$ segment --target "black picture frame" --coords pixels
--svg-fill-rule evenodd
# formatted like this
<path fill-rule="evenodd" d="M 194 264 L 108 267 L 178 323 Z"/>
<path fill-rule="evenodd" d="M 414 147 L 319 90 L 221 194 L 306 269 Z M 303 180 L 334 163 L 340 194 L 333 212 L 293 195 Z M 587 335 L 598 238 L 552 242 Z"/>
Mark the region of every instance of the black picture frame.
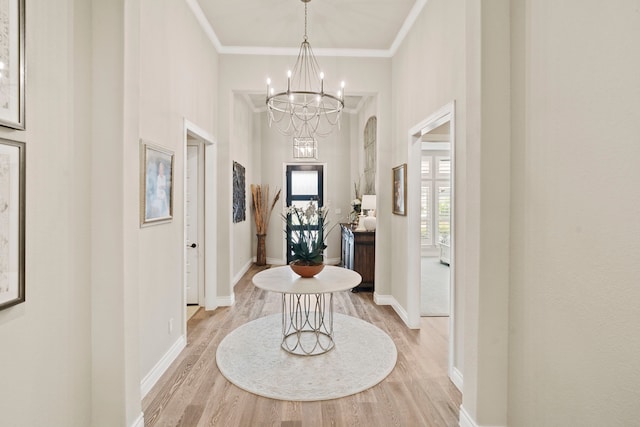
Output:
<path fill-rule="evenodd" d="M 238 223 L 246 220 L 246 198 L 245 167 L 235 161 L 233 163 L 233 222 Z"/>
<path fill-rule="evenodd" d="M 407 208 L 407 165 L 406 163 L 393 168 L 392 177 L 393 212 L 393 214 L 404 216 L 406 216 Z"/>

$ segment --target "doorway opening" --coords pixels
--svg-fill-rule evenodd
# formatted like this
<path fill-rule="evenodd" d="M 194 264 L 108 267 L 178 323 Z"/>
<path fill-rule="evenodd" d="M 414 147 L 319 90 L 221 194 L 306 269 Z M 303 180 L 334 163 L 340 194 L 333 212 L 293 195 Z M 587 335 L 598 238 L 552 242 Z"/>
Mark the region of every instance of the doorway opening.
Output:
<path fill-rule="evenodd" d="M 188 136 L 187 141 L 187 152 L 185 166 L 186 181 L 185 202 L 186 206 L 185 213 L 186 256 L 185 272 L 186 276 L 186 290 L 187 320 L 192 317 L 199 308 L 204 297 L 204 263 L 201 258 L 204 254 L 203 236 L 204 226 L 203 222 L 204 216 L 204 189 L 203 144 L 195 138 Z"/>
<path fill-rule="evenodd" d="M 448 316 L 449 342 L 448 373 L 453 383 L 461 390 L 462 386 L 462 377 L 457 369 L 456 322 L 455 235 L 455 103 L 451 102 L 441 108 L 409 131 L 408 188 L 409 198 L 422 201 L 413 205 L 408 210 L 408 252 L 409 256 L 408 287 L 409 298 L 408 317 L 412 325 L 420 325 L 420 316 Z"/>
<path fill-rule="evenodd" d="M 421 257 L 420 268 L 421 272 L 420 277 L 420 316 L 435 316 L 448 317 L 450 312 L 450 269 L 451 195 L 451 167 L 449 121 L 421 136 L 421 180 L 420 247 Z"/>
<path fill-rule="evenodd" d="M 185 120 L 184 125 L 184 207 L 183 297 L 182 301 L 183 309 L 183 335 L 187 333 L 187 321 L 200 309 L 212 310 L 216 308 L 216 215 L 216 187 L 215 182 L 216 146 L 212 136 L 197 126 Z"/>
<path fill-rule="evenodd" d="M 304 208 L 310 203 L 314 204 L 316 208 L 324 206 L 324 166 L 317 164 L 299 164 L 293 165 L 286 165 L 285 180 L 286 178 L 286 205 Z M 287 227 L 286 234 L 286 261 L 288 265 L 292 260 L 292 254 L 289 248 L 291 247 L 291 231 Z M 294 224 L 291 228 L 295 229 L 301 227 Z"/>

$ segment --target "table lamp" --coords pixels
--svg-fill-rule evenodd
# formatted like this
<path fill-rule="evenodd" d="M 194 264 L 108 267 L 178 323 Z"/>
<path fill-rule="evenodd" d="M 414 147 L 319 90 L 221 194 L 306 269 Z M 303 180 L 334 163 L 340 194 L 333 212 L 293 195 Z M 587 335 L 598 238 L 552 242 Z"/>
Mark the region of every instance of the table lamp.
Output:
<path fill-rule="evenodd" d="M 366 231 L 374 231 L 376 228 L 376 219 L 375 215 L 376 203 L 376 195 L 363 195 L 362 201 L 361 212 L 367 211 L 367 216 L 363 218 L 360 218 L 359 227 L 362 222 Z"/>

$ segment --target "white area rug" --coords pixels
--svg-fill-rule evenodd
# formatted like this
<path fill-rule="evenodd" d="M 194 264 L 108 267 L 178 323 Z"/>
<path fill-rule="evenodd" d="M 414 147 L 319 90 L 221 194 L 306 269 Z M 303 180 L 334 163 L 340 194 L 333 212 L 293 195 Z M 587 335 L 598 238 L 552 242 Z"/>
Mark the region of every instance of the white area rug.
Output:
<path fill-rule="evenodd" d="M 450 306 L 450 267 L 441 263 L 438 257 L 421 257 L 421 316 L 449 316 Z"/>
<path fill-rule="evenodd" d="M 298 356 L 289 354 L 281 348 L 281 315 L 277 314 L 257 319 L 238 328 L 225 337 L 218 347 L 216 357 L 217 364 L 222 374 L 236 386 L 255 394 L 274 399 L 294 401 L 313 401 L 334 399 L 354 394 L 372 387 L 384 379 L 394 368 L 397 356 L 396 348 L 391 338 L 379 328 L 365 321 L 350 316 L 334 314 L 334 349 L 325 354 L 314 356 Z"/>

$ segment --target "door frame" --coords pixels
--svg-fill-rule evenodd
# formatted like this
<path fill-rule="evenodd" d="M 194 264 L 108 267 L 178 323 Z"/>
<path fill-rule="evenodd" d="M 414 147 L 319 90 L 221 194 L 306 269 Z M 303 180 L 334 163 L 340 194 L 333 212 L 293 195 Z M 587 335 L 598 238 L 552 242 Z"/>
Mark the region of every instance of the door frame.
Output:
<path fill-rule="evenodd" d="M 205 247 L 201 242 L 204 242 L 205 237 L 204 228 L 204 199 L 205 195 L 204 188 L 204 143 L 199 139 L 190 134 L 188 135 L 193 139 L 187 142 L 187 153 L 189 147 L 194 147 L 197 151 L 197 176 L 195 177 L 197 181 L 197 193 L 195 196 L 197 199 L 197 234 L 195 240 L 197 243 L 198 256 L 197 265 L 197 294 L 198 306 L 202 306 L 204 302 L 204 281 L 205 265 L 204 261 Z M 185 243 L 190 243 L 187 239 L 186 226 L 187 212 L 185 211 Z M 188 165 L 188 156 L 185 156 L 185 176 L 189 168 Z M 185 188 L 184 198 L 185 196 L 185 209 L 188 201 L 193 199 L 187 197 L 187 192 Z M 185 275 L 186 273 L 186 262 L 185 264 Z M 188 246 L 186 251 L 189 252 Z"/>
<path fill-rule="evenodd" d="M 450 183 L 451 187 L 450 200 L 450 225 L 451 229 L 450 238 L 450 304 L 449 327 L 448 376 L 460 391 L 462 389 L 462 375 L 455 365 L 457 351 L 455 329 L 457 319 L 456 306 L 455 248 L 456 244 L 455 210 L 456 186 L 455 176 L 456 164 L 455 105 L 455 101 L 451 101 L 410 129 L 408 133 L 408 174 L 407 183 L 409 200 L 420 200 L 421 184 L 421 179 L 420 175 L 421 167 L 422 136 L 445 123 L 450 122 L 450 154 L 451 164 Z M 407 241 L 408 249 L 408 307 L 407 312 L 410 325 L 420 325 L 420 274 L 421 270 L 420 263 L 420 203 L 411 203 L 408 207 L 408 237 Z"/>
<path fill-rule="evenodd" d="M 189 139 L 196 139 L 201 148 L 199 152 L 199 162 L 202 167 L 203 185 L 199 192 L 202 196 L 201 200 L 204 205 L 204 212 L 200 224 L 203 229 L 198 231 L 202 239 L 199 243 L 201 253 L 202 266 L 200 270 L 204 276 L 198 280 L 203 284 L 199 290 L 199 305 L 204 306 L 206 311 L 216 309 L 217 285 L 217 258 L 216 249 L 217 229 L 216 224 L 217 200 L 217 180 L 215 171 L 217 162 L 217 144 L 215 138 L 208 132 L 185 118 L 183 122 L 183 170 L 182 174 L 183 182 L 183 236 L 183 256 L 182 267 L 183 271 L 182 292 L 182 322 L 183 333 L 186 337 L 187 311 L 187 276 L 186 272 L 187 252 L 187 238 L 185 222 L 187 206 L 186 201 L 187 180 L 186 173 L 187 145 L 191 145 Z"/>

